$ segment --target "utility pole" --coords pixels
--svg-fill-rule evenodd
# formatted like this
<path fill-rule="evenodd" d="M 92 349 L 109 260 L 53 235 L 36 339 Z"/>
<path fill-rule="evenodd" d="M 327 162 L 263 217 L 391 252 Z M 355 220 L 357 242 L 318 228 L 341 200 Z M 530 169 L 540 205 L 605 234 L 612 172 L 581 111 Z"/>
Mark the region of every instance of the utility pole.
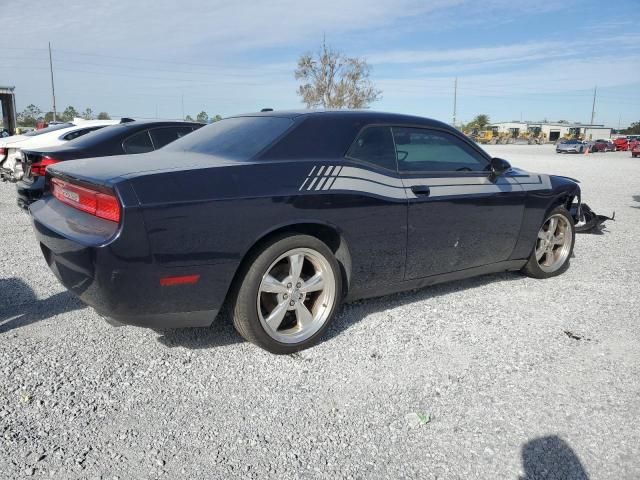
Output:
<path fill-rule="evenodd" d="M 454 81 L 454 95 L 453 114 L 453 126 L 455 127 L 456 126 L 457 96 L 457 76 Z"/>
<path fill-rule="evenodd" d="M 52 59 L 51 46 L 50 41 L 48 45 L 49 51 L 50 68 L 51 82 L 52 95 L 53 103 L 53 121 L 56 121 L 57 117 L 56 104 L 55 94 L 54 79 L 52 63 Z"/>
<path fill-rule="evenodd" d="M 596 93 L 597 95 L 597 87 L 598 86 L 594 87 L 594 92 L 592 108 L 591 119 L 591 125 L 595 124 L 594 123 L 595 115 Z"/>

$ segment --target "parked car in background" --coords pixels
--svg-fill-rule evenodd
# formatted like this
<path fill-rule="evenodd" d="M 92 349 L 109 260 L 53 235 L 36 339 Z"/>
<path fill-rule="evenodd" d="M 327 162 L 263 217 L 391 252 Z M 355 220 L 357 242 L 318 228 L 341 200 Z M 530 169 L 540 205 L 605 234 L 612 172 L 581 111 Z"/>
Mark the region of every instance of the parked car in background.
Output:
<path fill-rule="evenodd" d="M 87 120 L 77 122 L 79 125 L 66 123 L 52 126 L 45 129 L 32 131 L 16 137 L 23 137 L 10 142 L 8 142 L 12 137 L 8 138 L 3 142 L 4 146 L 0 152 L 0 175 L 3 181 L 10 181 L 14 182 L 22 178 L 23 172 L 20 167 L 22 165 L 17 161 L 22 158 L 22 149 L 47 147 L 60 145 L 91 132 L 109 125 L 117 124 L 121 120 Z"/>
<path fill-rule="evenodd" d="M 636 135 L 629 135 L 625 137 L 620 137 L 614 140 L 613 142 L 615 146 L 617 151 L 631 151 L 640 141 L 640 136 Z"/>
<path fill-rule="evenodd" d="M 177 121 L 132 121 L 102 128 L 56 147 L 23 150 L 22 154 L 20 170 L 24 172 L 23 178 L 16 183 L 18 198 L 18 205 L 24 208 L 41 197 L 45 186 L 45 169 L 50 165 L 69 160 L 92 157 L 102 157 L 118 155 L 144 153 L 159 149 L 173 141 L 203 126 L 201 123 Z"/>
<path fill-rule="evenodd" d="M 563 140 L 556 144 L 556 153 L 583 153 L 587 147 L 586 142 L 580 140 L 574 139 L 569 140 Z"/>
<path fill-rule="evenodd" d="M 613 140 L 614 145 L 616 149 L 616 151 L 624 151 L 628 150 L 628 139 L 625 137 L 620 137 Z"/>
<path fill-rule="evenodd" d="M 612 141 L 604 139 L 599 139 L 589 143 L 589 148 L 591 153 L 600 152 L 604 152 L 615 151 L 616 147 Z"/>
<path fill-rule="evenodd" d="M 534 278 L 549 278 L 568 269 L 575 238 L 574 222 L 579 218 L 580 185 L 565 177 L 530 173 L 511 167 L 506 160 L 493 158 L 455 128 L 441 122 L 413 116 L 362 111 L 325 111 L 321 112 L 267 112 L 234 117 L 215 122 L 153 153 L 62 162 L 48 167 L 46 175 L 53 191 L 30 206 L 36 237 L 48 265 L 64 286 L 113 322 L 160 328 L 210 325 L 224 304 L 230 304 L 235 328 L 246 339 L 274 353 L 291 353 L 316 343 L 328 328 L 343 298 L 366 298 L 499 271 L 520 270 Z"/>
<path fill-rule="evenodd" d="M 631 151 L 632 151 L 632 158 L 640 157 L 640 142 L 636 142 L 636 143 Z"/>
<path fill-rule="evenodd" d="M 6 160 L 8 147 L 11 144 L 33 137 L 51 132 L 57 130 L 64 128 L 72 127 L 74 125 L 72 123 L 68 123 L 63 126 L 51 126 L 47 128 L 26 133 L 27 134 L 18 134 L 10 136 L 5 137 L 0 139 L 0 173 L 2 170 L 3 162 Z"/>

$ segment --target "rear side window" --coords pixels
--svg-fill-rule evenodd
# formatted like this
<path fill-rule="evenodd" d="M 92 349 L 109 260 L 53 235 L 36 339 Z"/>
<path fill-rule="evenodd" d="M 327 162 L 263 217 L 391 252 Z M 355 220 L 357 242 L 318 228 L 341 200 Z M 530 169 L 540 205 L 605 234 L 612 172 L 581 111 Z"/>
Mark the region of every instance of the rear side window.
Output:
<path fill-rule="evenodd" d="M 64 135 L 63 139 L 67 141 L 70 141 L 85 135 L 89 133 L 99 129 L 103 127 L 101 126 L 98 126 L 94 127 L 76 130 Z"/>
<path fill-rule="evenodd" d="M 350 158 L 373 164 L 393 171 L 397 171 L 396 158 L 391 128 L 387 126 L 374 126 L 365 128 L 358 136 L 349 149 L 346 156 Z"/>
<path fill-rule="evenodd" d="M 487 169 L 488 163 L 485 158 L 464 142 L 453 135 L 445 132 L 419 128 L 401 127 L 392 128 L 399 169 L 405 172 L 476 171 L 483 171 Z"/>
<path fill-rule="evenodd" d="M 184 136 L 193 131 L 192 127 L 184 127 L 167 127 L 157 128 L 150 130 L 151 138 L 152 138 L 155 149 L 159 149 L 172 142 Z"/>
<path fill-rule="evenodd" d="M 258 117 L 238 117 L 225 119 L 200 128 L 196 131 L 167 145 L 166 149 L 177 151 L 190 151 L 215 155 L 240 160 L 248 160 L 271 144 L 289 129 L 293 123 L 292 119 L 281 117 L 260 116 Z"/>
<path fill-rule="evenodd" d="M 149 152 L 154 150 L 154 148 L 149 135 L 149 131 L 145 130 L 134 135 L 130 137 L 123 142 L 123 148 L 126 153 L 131 154 L 136 154 Z"/>

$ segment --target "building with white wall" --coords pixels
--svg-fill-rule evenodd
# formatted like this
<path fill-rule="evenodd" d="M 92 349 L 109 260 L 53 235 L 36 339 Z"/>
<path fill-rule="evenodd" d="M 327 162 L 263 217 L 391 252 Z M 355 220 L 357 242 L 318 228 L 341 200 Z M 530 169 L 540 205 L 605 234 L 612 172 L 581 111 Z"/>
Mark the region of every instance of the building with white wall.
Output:
<path fill-rule="evenodd" d="M 499 133 L 510 133 L 515 138 L 522 134 L 539 129 L 541 133 L 545 135 L 548 141 L 553 142 L 566 136 L 575 137 L 581 137 L 586 140 L 607 139 L 611 138 L 612 129 L 599 124 L 562 123 L 554 122 L 496 122 L 489 126 Z"/>

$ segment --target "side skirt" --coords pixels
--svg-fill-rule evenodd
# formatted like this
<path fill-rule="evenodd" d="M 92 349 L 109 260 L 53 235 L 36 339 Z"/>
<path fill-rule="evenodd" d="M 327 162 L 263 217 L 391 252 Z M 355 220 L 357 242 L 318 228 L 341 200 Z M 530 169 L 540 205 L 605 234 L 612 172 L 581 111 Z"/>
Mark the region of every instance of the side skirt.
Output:
<path fill-rule="evenodd" d="M 518 271 L 526 264 L 527 260 L 524 259 L 520 260 L 511 260 L 467 269 L 448 273 L 435 275 L 387 285 L 370 289 L 365 289 L 349 292 L 345 299 L 346 302 L 362 299 L 378 297 L 405 291 L 419 289 L 432 285 L 469 278 L 477 276 L 507 271 Z"/>

